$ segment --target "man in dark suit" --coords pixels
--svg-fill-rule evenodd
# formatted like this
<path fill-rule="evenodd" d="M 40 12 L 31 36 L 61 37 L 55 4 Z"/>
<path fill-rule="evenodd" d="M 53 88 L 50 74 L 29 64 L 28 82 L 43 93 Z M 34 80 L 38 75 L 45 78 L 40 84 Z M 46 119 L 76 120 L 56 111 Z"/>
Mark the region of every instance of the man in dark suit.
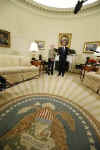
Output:
<path fill-rule="evenodd" d="M 69 48 L 65 46 L 69 43 L 65 40 L 63 40 L 62 43 L 62 47 L 60 47 L 58 48 L 59 60 L 59 72 L 58 76 L 60 76 L 61 74 L 63 77 L 66 69 L 66 62 L 67 56 L 69 52 Z"/>

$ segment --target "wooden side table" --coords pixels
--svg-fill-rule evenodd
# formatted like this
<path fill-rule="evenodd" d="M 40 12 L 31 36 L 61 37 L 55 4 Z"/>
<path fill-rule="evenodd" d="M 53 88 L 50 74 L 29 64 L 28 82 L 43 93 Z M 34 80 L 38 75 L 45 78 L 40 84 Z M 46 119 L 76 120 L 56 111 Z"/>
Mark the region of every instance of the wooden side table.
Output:
<path fill-rule="evenodd" d="M 35 66 L 39 66 L 39 77 L 43 69 L 42 61 L 40 60 L 33 60 L 35 61 L 31 61 L 31 64 Z"/>
<path fill-rule="evenodd" d="M 82 82 L 85 76 L 85 72 L 88 71 L 86 72 L 95 71 L 97 70 L 97 67 L 96 66 L 88 65 L 83 65 L 83 66 L 80 71 L 80 78 Z"/>

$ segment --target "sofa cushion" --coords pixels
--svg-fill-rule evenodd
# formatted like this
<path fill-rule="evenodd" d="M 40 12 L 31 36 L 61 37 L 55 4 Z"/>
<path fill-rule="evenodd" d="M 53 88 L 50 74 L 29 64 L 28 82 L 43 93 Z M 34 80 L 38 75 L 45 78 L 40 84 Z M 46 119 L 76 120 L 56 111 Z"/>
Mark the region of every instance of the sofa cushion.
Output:
<path fill-rule="evenodd" d="M 87 72 L 86 75 L 88 78 L 98 81 L 100 81 L 100 75 L 99 75 L 95 72 Z"/>
<path fill-rule="evenodd" d="M 31 66 L 30 60 L 31 62 L 31 57 L 22 56 L 10 55 L 0 55 L 0 67 L 8 67 L 21 66 Z"/>
<path fill-rule="evenodd" d="M 100 75 L 95 72 L 86 72 L 85 77 L 83 81 L 84 85 L 88 87 L 94 91 L 97 92 L 98 90 L 99 88 L 100 90 Z"/>
<path fill-rule="evenodd" d="M 21 66 L 18 66 L 14 67 L 0 67 L 0 75 L 7 74 L 20 73 L 25 72 L 29 72 L 34 71 L 32 72 L 37 71 L 40 69 L 38 67 L 32 66 L 29 67 L 25 66 L 27 67 Z"/>
<path fill-rule="evenodd" d="M 31 64 L 30 61 L 31 63 L 31 58 L 29 57 L 24 56 L 20 56 L 20 66 L 31 66 Z"/>
<path fill-rule="evenodd" d="M 12 83 L 16 83 L 24 80 L 23 75 L 22 73 L 16 73 L 14 74 L 6 74 L 2 76 L 8 81 L 8 82 L 14 84 Z"/>
<path fill-rule="evenodd" d="M 19 66 L 20 64 L 19 63 L 19 59 L 20 57 L 19 56 L 11 55 L 0 55 L 0 67 L 4 67 L 15 66 Z"/>

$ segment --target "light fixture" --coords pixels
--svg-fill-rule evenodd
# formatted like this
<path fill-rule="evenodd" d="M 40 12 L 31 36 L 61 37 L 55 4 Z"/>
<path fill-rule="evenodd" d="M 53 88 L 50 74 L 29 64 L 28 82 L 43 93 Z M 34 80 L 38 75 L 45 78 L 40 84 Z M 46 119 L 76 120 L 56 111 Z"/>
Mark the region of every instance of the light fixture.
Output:
<path fill-rule="evenodd" d="M 100 53 L 100 46 L 98 46 L 96 50 L 97 53 Z"/>
<path fill-rule="evenodd" d="M 32 42 L 29 50 L 32 52 L 37 52 L 38 50 L 38 46 L 36 42 Z"/>
<path fill-rule="evenodd" d="M 94 55 L 97 57 L 100 57 L 100 53 L 96 53 L 95 51 Z"/>
<path fill-rule="evenodd" d="M 74 8 L 77 3 L 78 0 L 32 0 L 39 4 L 41 4 L 45 6 L 47 6 L 53 8 L 63 8 L 61 9 L 66 8 Z M 97 1 L 99 0 L 88 0 L 87 2 L 82 5 L 86 5 L 91 4 Z M 81 1 L 83 0 L 79 0 Z"/>
<path fill-rule="evenodd" d="M 93 54 L 97 57 L 100 57 L 100 46 L 98 46 L 95 53 Z"/>
<path fill-rule="evenodd" d="M 85 4 L 85 2 L 89 0 L 78 0 L 77 4 L 76 5 L 74 10 L 74 14 L 77 14 L 80 10 L 82 7 L 84 2 Z"/>

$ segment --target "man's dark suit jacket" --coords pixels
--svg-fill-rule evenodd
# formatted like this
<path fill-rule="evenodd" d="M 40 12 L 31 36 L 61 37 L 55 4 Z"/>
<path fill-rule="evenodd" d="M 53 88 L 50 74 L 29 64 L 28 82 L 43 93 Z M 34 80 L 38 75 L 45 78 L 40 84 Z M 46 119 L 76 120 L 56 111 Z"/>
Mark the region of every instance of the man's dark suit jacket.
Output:
<path fill-rule="evenodd" d="M 59 57 L 59 61 L 62 60 L 66 60 L 67 56 L 69 53 L 69 48 L 67 47 L 66 46 L 64 51 L 63 48 L 64 47 L 59 47 L 58 50 Z"/>

